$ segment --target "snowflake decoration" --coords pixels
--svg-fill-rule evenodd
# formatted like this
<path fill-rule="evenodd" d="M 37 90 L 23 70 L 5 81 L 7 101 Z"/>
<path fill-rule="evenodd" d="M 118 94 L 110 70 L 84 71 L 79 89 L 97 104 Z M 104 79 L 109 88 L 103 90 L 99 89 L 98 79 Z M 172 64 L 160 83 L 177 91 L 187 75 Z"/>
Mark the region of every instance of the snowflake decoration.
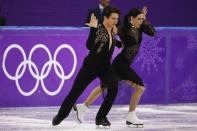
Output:
<path fill-rule="evenodd" d="M 197 83 L 195 83 L 193 79 L 190 77 L 181 85 L 181 87 L 183 90 L 183 98 L 187 100 L 191 100 L 196 97 L 196 89 Z"/>
<path fill-rule="evenodd" d="M 157 71 L 158 71 L 157 64 L 156 65 L 157 60 L 159 62 L 163 62 L 162 58 L 158 54 L 165 50 L 164 49 L 164 48 L 158 46 L 159 41 L 160 43 L 161 37 L 157 38 L 151 38 L 147 36 L 145 36 L 142 44 L 141 45 L 139 55 L 136 60 L 136 62 L 139 62 L 143 63 L 139 65 L 141 65 L 141 71 L 144 70 L 145 65 L 146 66 L 148 73 L 149 74 L 150 74 L 152 66 L 153 66 L 153 68 Z"/>
<path fill-rule="evenodd" d="M 194 52 L 195 49 L 196 51 L 197 47 L 197 39 L 192 35 L 190 35 L 187 40 L 188 43 L 187 48 L 188 49 L 193 52 Z"/>

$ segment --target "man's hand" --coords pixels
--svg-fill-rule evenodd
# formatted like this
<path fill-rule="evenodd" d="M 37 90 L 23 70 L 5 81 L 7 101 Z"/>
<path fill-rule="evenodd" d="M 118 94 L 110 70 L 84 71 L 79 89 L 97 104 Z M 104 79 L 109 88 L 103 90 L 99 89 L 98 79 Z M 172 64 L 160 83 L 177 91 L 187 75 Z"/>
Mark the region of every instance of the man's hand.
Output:
<path fill-rule="evenodd" d="M 118 28 L 115 26 L 113 26 L 112 30 L 115 35 L 118 33 Z"/>
<path fill-rule="evenodd" d="M 84 24 L 90 27 L 92 27 L 97 28 L 98 24 L 98 20 L 92 12 L 91 16 L 90 21 L 91 22 Z"/>

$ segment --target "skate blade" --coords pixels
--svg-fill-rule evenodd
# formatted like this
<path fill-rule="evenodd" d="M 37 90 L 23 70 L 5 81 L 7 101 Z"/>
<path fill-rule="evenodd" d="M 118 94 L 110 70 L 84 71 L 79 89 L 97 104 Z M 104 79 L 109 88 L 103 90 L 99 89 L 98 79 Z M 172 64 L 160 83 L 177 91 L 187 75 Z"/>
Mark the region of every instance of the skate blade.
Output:
<path fill-rule="evenodd" d="M 110 126 L 98 125 L 97 124 L 97 129 L 110 129 Z"/>
<path fill-rule="evenodd" d="M 74 104 L 73 109 L 72 111 L 74 116 L 75 116 L 75 119 L 79 125 L 80 124 L 82 123 L 78 117 L 78 111 L 76 105 L 75 106 Z"/>
<path fill-rule="evenodd" d="M 128 121 L 126 121 L 126 125 L 130 126 L 131 125 L 132 125 L 138 128 L 141 127 L 143 128 L 144 127 L 143 124 L 135 124 Z"/>

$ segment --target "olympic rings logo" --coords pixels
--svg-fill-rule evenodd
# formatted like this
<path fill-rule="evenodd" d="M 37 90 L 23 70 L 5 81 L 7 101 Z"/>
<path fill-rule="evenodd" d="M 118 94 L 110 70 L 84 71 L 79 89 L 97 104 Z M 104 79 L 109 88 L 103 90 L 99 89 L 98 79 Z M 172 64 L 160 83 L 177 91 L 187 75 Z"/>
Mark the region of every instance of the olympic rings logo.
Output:
<path fill-rule="evenodd" d="M 28 59 L 27 57 L 24 50 L 20 45 L 16 44 L 13 44 L 6 48 L 6 49 L 3 55 L 3 60 L 2 64 L 3 70 L 5 74 L 10 80 L 14 80 L 17 88 L 20 93 L 24 96 L 30 96 L 34 93 L 35 93 L 38 88 L 39 84 L 39 82 L 41 82 L 41 86 L 45 93 L 51 96 L 57 95 L 61 90 L 64 84 L 64 81 L 71 78 L 75 71 L 77 64 L 77 59 L 76 54 L 74 50 L 71 46 L 67 44 L 63 44 L 58 47 L 55 52 L 53 58 L 49 50 L 46 46 L 42 44 L 38 44 L 33 47 L 30 51 Z M 7 70 L 5 63 L 6 63 L 6 59 L 8 54 L 12 49 L 16 49 L 20 51 L 23 57 L 23 61 L 21 62 L 17 68 L 14 76 L 10 75 Z M 69 50 L 73 56 L 74 62 L 73 66 L 69 74 L 65 75 L 63 68 L 60 63 L 56 60 L 59 52 L 60 51 L 65 48 Z M 19 79 L 21 79 L 25 72 L 27 66 L 27 64 L 31 75 L 36 79 L 36 83 L 33 89 L 27 92 L 23 91 L 19 83 Z M 53 64 L 54 70 L 57 75 L 61 80 L 61 82 L 58 88 L 54 91 L 49 91 L 46 87 L 44 83 L 44 80 L 49 74 L 52 66 Z M 42 68 L 40 73 L 39 74 L 38 68 L 32 60 L 32 56 L 33 54 L 38 48 L 43 49 L 48 55 L 49 60 L 44 64 Z M 34 72 L 33 70 L 34 68 Z"/>

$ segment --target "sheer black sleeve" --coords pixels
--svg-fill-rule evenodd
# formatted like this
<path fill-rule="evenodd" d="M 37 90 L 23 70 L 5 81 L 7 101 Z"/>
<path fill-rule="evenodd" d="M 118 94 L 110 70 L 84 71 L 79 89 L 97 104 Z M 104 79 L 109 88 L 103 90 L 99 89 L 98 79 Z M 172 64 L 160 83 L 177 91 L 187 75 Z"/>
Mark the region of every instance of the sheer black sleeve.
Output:
<path fill-rule="evenodd" d="M 90 32 L 88 38 L 86 42 L 86 46 L 88 50 L 93 50 L 95 46 L 95 42 L 96 32 L 97 28 L 95 28 L 91 27 L 90 30 Z"/>
<path fill-rule="evenodd" d="M 153 36 L 156 34 L 156 31 L 153 25 L 152 25 L 147 21 L 145 19 L 141 27 L 141 31 L 148 35 Z"/>
<path fill-rule="evenodd" d="M 119 35 L 120 38 L 122 43 L 123 43 L 123 46 L 130 46 L 134 44 L 135 43 L 136 43 L 135 39 L 133 37 L 133 33 L 129 26 L 126 26 L 124 27 L 120 30 L 118 35 Z"/>

